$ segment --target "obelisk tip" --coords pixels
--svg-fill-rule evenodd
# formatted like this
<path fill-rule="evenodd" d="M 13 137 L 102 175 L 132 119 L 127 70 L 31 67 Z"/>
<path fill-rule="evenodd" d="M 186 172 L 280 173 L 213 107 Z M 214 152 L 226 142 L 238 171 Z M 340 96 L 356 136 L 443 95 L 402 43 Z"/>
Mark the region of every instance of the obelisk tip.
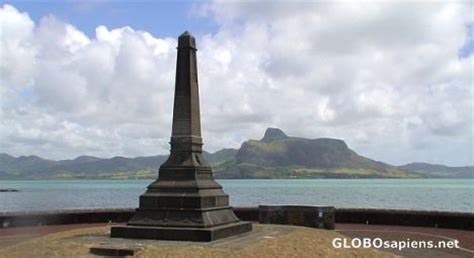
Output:
<path fill-rule="evenodd" d="M 195 39 L 191 34 L 190 32 L 186 31 L 179 36 L 178 43 L 178 48 L 185 47 L 190 47 L 195 49 L 196 48 L 196 44 Z"/>
<path fill-rule="evenodd" d="M 186 30 L 186 31 L 181 34 L 180 37 L 192 37 L 191 33 L 190 32 Z"/>

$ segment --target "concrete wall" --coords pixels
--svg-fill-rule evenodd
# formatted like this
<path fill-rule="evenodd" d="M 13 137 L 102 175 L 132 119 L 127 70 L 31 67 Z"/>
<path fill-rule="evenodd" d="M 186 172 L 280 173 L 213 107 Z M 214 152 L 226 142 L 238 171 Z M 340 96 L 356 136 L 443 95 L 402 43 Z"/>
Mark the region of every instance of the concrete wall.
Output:
<path fill-rule="evenodd" d="M 474 230 L 474 213 L 441 212 L 437 211 L 421 211 L 374 209 L 336 209 L 336 214 L 335 219 L 337 223 L 373 224 L 382 225 L 399 225 L 410 226 L 433 227 L 448 228 L 468 230 Z M 126 222 L 132 215 L 135 209 L 91 209 L 87 210 L 62 210 L 43 212 L 14 212 L 0 213 L 0 227 L 10 227 L 63 224 L 122 222 Z M 235 207 L 234 211 L 239 218 L 246 221 L 259 221 L 258 207 Z"/>
<path fill-rule="evenodd" d="M 394 210 L 380 209 L 343 209 L 341 208 L 336 210 L 336 223 L 372 224 L 379 225 L 393 225 L 412 226 L 429 227 L 450 228 L 457 229 L 474 230 L 474 213 L 447 212 L 435 211 Z"/>
<path fill-rule="evenodd" d="M 133 215 L 134 209 L 90 209 L 86 210 L 56 210 L 44 212 L 14 212 L 0 213 L 0 227 L 9 227 L 28 226 L 47 225 L 70 224 L 93 223 L 124 222 L 128 221 L 131 217 Z"/>

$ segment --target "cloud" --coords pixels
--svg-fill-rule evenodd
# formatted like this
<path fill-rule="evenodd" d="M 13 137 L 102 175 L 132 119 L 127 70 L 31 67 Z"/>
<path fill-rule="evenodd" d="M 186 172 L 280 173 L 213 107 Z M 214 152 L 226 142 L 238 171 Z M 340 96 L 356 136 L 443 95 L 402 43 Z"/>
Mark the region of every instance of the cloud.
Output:
<path fill-rule="evenodd" d="M 201 93 L 203 133 L 207 150 L 214 151 L 224 147 L 238 147 L 243 140 L 261 137 L 265 128 L 271 126 L 280 127 L 290 135 L 309 137 L 334 137 L 344 139 L 353 149 L 369 157 L 396 164 L 417 161 L 462 165 L 473 163 L 473 118 L 472 55 L 460 56 L 460 51 L 470 42 L 466 30 L 473 22 L 467 8 L 461 4 L 368 3 L 364 5 L 345 3 L 207 3 L 192 7 L 195 15 L 208 16 L 220 25 L 216 33 L 198 36 L 198 58 Z M 84 154 L 108 157 L 116 155 L 129 156 L 167 154 L 170 131 L 176 52 L 176 39 L 159 37 L 127 27 L 111 29 L 101 26 L 97 27 L 95 38 L 90 38 L 73 26 L 52 16 L 43 17 L 36 25 L 28 16 L 8 4 L 0 10 L 2 47 L 1 56 L 1 86 L 2 116 L 0 146 L 2 150 L 16 155 L 33 154 L 55 158 L 69 158 Z"/>
<path fill-rule="evenodd" d="M 18 155 L 31 153 L 52 158 L 68 158 L 84 154 L 91 154 L 101 156 L 125 155 L 130 156 L 164 153 L 167 148 L 165 138 L 169 137 L 172 89 L 174 72 L 170 68 L 174 66 L 176 40 L 168 38 L 155 38 L 146 32 L 134 30 L 128 27 L 109 30 L 103 26 L 96 28 L 96 38 L 89 38 L 72 25 L 59 20 L 53 16 L 43 17 L 38 24 L 34 24 L 27 14 L 21 13 L 12 6 L 6 5 L 0 10 L 2 47 L 1 58 L 2 62 L 2 103 L 1 146 L 3 151 Z"/>
<path fill-rule="evenodd" d="M 431 4 L 383 3 L 379 4 L 323 3 L 286 3 L 282 4 L 252 3 L 239 4 L 214 3 L 205 6 L 204 13 L 212 16 L 221 23 L 220 30 L 213 38 L 217 46 L 225 46 L 235 58 L 227 65 L 231 67 L 221 83 L 218 78 L 209 78 L 209 83 L 230 84 L 245 88 L 232 96 L 240 95 L 239 100 L 254 99 L 247 103 L 248 109 L 264 115 L 266 119 L 248 133 L 256 136 L 268 124 L 282 128 L 290 134 L 311 137 L 329 136 L 345 139 L 354 149 L 367 156 L 397 164 L 417 160 L 453 164 L 473 164 L 472 77 L 472 56 L 461 58 L 458 53 L 468 41 L 467 26 L 473 22 L 467 7 L 460 4 Z M 252 80 L 247 84 L 234 81 L 241 73 Z M 211 77 L 212 73 L 202 75 Z"/>

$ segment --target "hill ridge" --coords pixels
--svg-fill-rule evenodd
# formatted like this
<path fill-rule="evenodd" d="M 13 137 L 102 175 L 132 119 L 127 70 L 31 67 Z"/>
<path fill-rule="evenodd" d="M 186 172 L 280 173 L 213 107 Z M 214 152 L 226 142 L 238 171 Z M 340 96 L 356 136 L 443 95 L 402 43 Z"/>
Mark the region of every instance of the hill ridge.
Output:
<path fill-rule="evenodd" d="M 417 178 L 430 177 L 453 178 L 474 178 L 474 166 L 458 167 L 451 167 L 420 162 L 411 163 L 401 166 L 395 166 L 361 156 L 347 146 L 344 140 L 324 137 L 311 139 L 289 136 L 279 128 L 268 128 L 260 140 L 250 140 L 243 142 L 239 149 L 225 148 L 213 153 L 204 152 L 205 158 L 212 164 L 215 178 Z M 71 178 L 112 179 L 135 179 L 156 178 L 159 167 L 169 155 L 160 155 L 130 158 L 119 156 L 108 158 L 102 158 L 86 155 L 82 155 L 75 158 L 57 161 L 43 158 L 35 155 L 14 157 L 6 153 L 0 153 L 0 179 L 67 179 Z"/>

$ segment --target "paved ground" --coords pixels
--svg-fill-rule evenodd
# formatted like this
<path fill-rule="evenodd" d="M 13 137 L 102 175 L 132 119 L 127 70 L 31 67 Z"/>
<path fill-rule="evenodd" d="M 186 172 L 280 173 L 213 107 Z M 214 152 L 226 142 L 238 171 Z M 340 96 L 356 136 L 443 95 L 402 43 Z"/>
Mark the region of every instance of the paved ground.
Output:
<path fill-rule="evenodd" d="M 96 224 L 78 224 L 56 225 L 44 226 L 24 227 L 4 228 L 0 228 L 0 248 L 10 246 L 17 243 L 54 233 L 62 232 L 67 231 L 74 229 L 86 228 L 102 226 L 108 225 L 103 223 L 98 223 Z"/>
<path fill-rule="evenodd" d="M 457 239 L 459 242 L 460 249 L 450 249 L 446 248 L 436 249 L 405 249 L 401 250 L 393 249 L 380 249 L 383 251 L 398 255 L 409 257 L 474 257 L 474 231 L 432 228 L 376 225 L 350 224 L 336 224 L 336 232 L 341 234 L 349 238 L 379 238 L 383 240 L 392 241 L 420 240 L 437 242 L 441 240 L 448 240 Z M 76 224 L 74 225 L 59 225 L 34 227 L 12 228 L 0 229 L 0 250 L 7 247 L 33 239 L 37 239 L 42 236 L 46 236 L 53 233 L 63 232 L 67 232 L 74 229 L 83 229 L 100 226 L 104 226 L 107 224 Z M 93 236 L 78 238 L 74 241 L 96 241 L 95 237 L 100 237 L 102 242 L 108 239 L 102 235 L 97 236 Z M 231 248 L 236 248 L 236 243 L 248 243 L 250 238 L 248 236 L 246 241 L 241 240 L 232 242 L 233 244 L 226 244 Z M 252 236 L 256 239 L 255 237 L 265 237 L 257 235 Z M 223 244 L 219 241 L 218 245 Z"/>
<path fill-rule="evenodd" d="M 425 257 L 429 258 L 434 257 L 474 257 L 474 231 L 433 228 L 416 227 L 398 226 L 370 225 L 358 224 L 336 224 L 336 231 L 350 238 L 371 238 L 369 239 L 379 238 L 385 241 L 432 241 L 436 244 L 440 241 L 459 240 L 459 249 L 446 248 L 430 249 L 424 248 L 420 249 L 408 248 L 401 250 L 389 248 L 380 250 L 407 257 Z"/>
<path fill-rule="evenodd" d="M 6 257 L 10 258 L 19 257 L 95 257 L 88 251 L 92 248 L 131 249 L 135 249 L 135 257 L 227 257 L 256 257 L 260 258 L 281 257 L 361 257 L 374 258 L 392 257 L 394 255 L 373 249 L 336 249 L 331 246 L 332 239 L 343 236 L 335 231 L 293 226 L 261 224 L 254 224 L 254 231 L 237 236 L 224 239 L 209 243 L 121 239 L 108 237 L 110 227 L 106 226 L 69 230 L 34 238 L 23 242 L 0 249 L 0 257 Z"/>

